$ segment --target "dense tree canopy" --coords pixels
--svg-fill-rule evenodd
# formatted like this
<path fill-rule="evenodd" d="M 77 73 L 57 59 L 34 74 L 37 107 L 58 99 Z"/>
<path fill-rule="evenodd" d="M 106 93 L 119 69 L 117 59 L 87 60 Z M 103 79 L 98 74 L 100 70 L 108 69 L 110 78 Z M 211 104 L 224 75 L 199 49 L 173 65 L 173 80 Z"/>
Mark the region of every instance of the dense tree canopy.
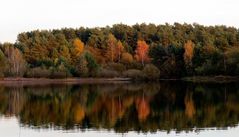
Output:
<path fill-rule="evenodd" d="M 120 70 L 125 71 L 131 69 L 135 69 L 142 71 L 146 64 L 153 64 L 159 68 L 161 77 L 166 77 L 170 78 L 197 75 L 235 75 L 239 74 L 239 68 L 237 51 L 239 51 L 239 31 L 237 28 L 224 26 L 205 26 L 197 24 L 184 24 L 174 23 L 173 25 L 167 24 L 163 25 L 147 24 L 136 24 L 132 26 L 121 24 L 116 24 L 111 27 L 84 28 L 82 27 L 77 29 L 65 28 L 58 30 L 39 30 L 28 32 L 19 33 L 16 43 L 12 44 L 7 43 L 1 44 L 1 50 L 4 51 L 4 47 L 8 45 L 18 48 L 22 53 L 17 56 L 22 56 L 25 61 L 25 67 L 29 72 L 33 69 L 37 68 L 48 71 L 49 75 L 58 74 L 61 76 L 80 76 L 79 69 L 87 72 L 86 76 L 98 76 L 101 70 L 114 72 L 113 77 L 123 74 L 118 68 L 109 68 L 110 64 L 115 63 L 119 66 L 124 66 Z M 87 74 L 91 72 L 88 64 L 81 59 L 86 59 L 86 53 L 89 54 L 96 65 L 98 70 L 92 71 L 98 74 Z M 1 59 L 8 58 L 8 54 L 3 52 L 5 56 L 1 55 Z M 23 72 L 25 76 L 34 77 Z M 0 73 L 5 73 L 2 68 Z M 79 64 L 84 65 L 80 68 Z M 83 69 L 83 66 L 87 66 Z"/>

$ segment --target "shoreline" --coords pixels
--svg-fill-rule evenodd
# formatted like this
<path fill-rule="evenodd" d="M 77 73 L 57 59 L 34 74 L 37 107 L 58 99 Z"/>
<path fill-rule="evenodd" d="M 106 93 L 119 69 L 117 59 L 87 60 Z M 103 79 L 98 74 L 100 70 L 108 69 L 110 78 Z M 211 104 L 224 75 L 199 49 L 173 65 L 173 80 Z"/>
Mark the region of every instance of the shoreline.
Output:
<path fill-rule="evenodd" d="M 200 83 L 226 83 L 239 82 L 239 77 L 237 76 L 229 76 L 220 75 L 216 76 L 199 76 L 185 77 L 180 80 L 182 80 L 187 82 Z"/>
<path fill-rule="evenodd" d="M 0 79 L 0 84 L 8 85 L 13 84 L 13 85 L 15 84 L 32 85 L 37 85 L 54 84 L 108 84 L 113 83 L 111 84 L 118 83 L 128 83 L 132 81 L 131 78 L 71 78 L 59 79 L 41 78 L 4 78 Z"/>
<path fill-rule="evenodd" d="M 81 78 L 77 77 L 73 78 L 65 78 L 61 79 L 57 78 L 58 79 L 44 78 L 23 78 L 21 77 L 17 78 L 11 77 L 7 77 L 9 78 L 1 78 L 0 80 L 0 84 L 21 84 L 26 85 L 45 84 L 98 84 L 121 83 L 129 83 L 134 81 L 130 78 L 119 78 L 121 77 L 113 78 Z M 217 76 L 197 76 L 178 78 L 179 79 L 165 78 L 159 79 L 159 81 L 181 81 L 197 83 L 224 83 L 239 82 L 239 77 L 235 76 L 226 76 L 221 75 Z"/>

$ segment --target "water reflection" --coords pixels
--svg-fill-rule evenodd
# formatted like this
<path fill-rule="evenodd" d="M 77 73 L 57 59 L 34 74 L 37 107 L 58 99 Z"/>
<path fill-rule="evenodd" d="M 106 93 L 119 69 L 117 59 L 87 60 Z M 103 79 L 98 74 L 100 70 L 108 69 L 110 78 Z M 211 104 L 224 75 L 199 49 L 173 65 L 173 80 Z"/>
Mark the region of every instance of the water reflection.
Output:
<path fill-rule="evenodd" d="M 194 129 L 209 128 L 213 127 L 222 128 L 237 126 L 239 119 L 239 86 L 235 84 L 220 85 L 216 84 L 194 84 L 179 82 L 163 82 L 151 84 L 147 83 L 123 84 L 94 84 L 72 85 L 54 85 L 26 86 L 22 85 L 8 86 L 0 85 L 0 115 L 7 117 L 16 116 L 20 122 L 22 126 L 32 128 L 51 128 L 65 130 L 74 129 L 87 130 L 85 129 L 100 130 L 105 129 L 123 133 L 130 131 L 147 132 L 154 132 L 164 130 L 169 131 L 174 130 L 179 131 L 189 131 Z"/>

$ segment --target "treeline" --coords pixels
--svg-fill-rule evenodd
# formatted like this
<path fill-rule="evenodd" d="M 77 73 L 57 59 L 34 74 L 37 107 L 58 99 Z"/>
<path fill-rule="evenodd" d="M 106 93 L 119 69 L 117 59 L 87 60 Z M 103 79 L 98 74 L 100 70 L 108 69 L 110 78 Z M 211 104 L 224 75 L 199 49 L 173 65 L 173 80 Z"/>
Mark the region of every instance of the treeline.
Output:
<path fill-rule="evenodd" d="M 118 24 L 101 28 L 84 28 L 74 29 L 66 28 L 59 30 L 37 31 L 26 32 L 19 34 L 17 40 L 14 44 L 8 43 L 1 44 L 0 57 L 1 66 L 0 71 L 2 77 L 14 76 L 35 77 L 48 77 L 52 78 L 75 77 L 131 77 L 137 79 L 158 79 L 159 75 L 163 78 L 175 78 L 198 75 L 239 75 L 239 31 L 237 28 L 224 26 L 205 26 L 197 24 L 182 24 L 176 23 L 172 25 L 168 24 L 163 25 L 147 24 L 138 24 L 131 26 L 122 24 Z"/>

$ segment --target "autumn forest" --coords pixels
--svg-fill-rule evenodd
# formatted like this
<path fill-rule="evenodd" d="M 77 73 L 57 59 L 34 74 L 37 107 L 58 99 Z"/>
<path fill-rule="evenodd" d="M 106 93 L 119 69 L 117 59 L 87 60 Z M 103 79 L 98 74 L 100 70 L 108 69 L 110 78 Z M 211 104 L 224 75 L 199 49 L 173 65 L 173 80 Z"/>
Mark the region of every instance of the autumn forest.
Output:
<path fill-rule="evenodd" d="M 175 23 L 171 25 L 167 23 L 163 25 L 147 24 L 136 24 L 132 26 L 121 24 L 116 24 L 111 27 L 107 26 L 106 27 L 86 28 L 81 27 L 76 29 L 68 28 L 63 28 L 59 30 L 37 30 L 29 32 L 24 32 L 19 34 L 15 43 L 4 43 L 0 44 L 0 77 L 16 77 L 39 78 L 56 78 L 79 77 L 103 77 L 107 78 L 120 77 L 131 78 L 137 80 L 156 80 L 160 78 L 179 78 L 191 76 L 215 76 L 219 75 L 236 76 L 239 74 L 239 31 L 237 28 L 224 26 L 205 26 L 197 24 L 183 24 Z"/>

